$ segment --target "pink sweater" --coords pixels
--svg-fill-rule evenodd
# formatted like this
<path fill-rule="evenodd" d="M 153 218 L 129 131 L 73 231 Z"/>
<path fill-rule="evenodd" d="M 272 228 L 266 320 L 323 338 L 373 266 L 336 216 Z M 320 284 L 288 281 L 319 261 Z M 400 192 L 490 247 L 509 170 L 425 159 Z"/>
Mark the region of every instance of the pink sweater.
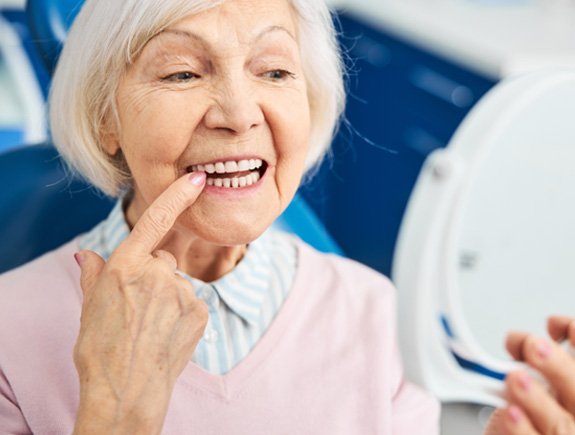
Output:
<path fill-rule="evenodd" d="M 188 364 L 176 384 L 164 426 L 163 434 L 266 435 L 284 434 L 297 435 L 437 434 L 439 407 L 434 399 L 404 379 L 396 341 L 394 288 L 386 278 L 363 266 L 349 260 L 321 254 L 300 242 L 298 257 L 299 266 L 294 286 L 270 327 L 256 346 L 240 364 L 223 376 L 212 375 L 193 363 Z M 79 326 L 81 295 L 79 287 L 79 270 L 73 259 L 77 242 L 71 242 L 25 266 L 0 276 L 0 434 L 70 434 L 74 424 L 79 389 L 72 353 Z"/>

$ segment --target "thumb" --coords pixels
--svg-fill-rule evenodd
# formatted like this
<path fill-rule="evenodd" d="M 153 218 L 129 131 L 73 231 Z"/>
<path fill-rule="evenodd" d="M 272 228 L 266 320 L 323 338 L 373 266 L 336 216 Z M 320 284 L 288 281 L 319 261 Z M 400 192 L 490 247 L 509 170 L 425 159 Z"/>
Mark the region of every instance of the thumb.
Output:
<path fill-rule="evenodd" d="M 84 297 L 89 292 L 96 282 L 105 265 L 105 262 L 99 255 L 92 251 L 85 250 L 77 253 L 74 256 L 81 269 L 81 275 L 80 282 Z"/>
<path fill-rule="evenodd" d="M 483 435 L 500 435 L 504 432 L 501 431 L 504 426 L 503 421 L 504 417 L 504 408 L 497 408 L 491 415 L 491 416 L 486 427 Z"/>

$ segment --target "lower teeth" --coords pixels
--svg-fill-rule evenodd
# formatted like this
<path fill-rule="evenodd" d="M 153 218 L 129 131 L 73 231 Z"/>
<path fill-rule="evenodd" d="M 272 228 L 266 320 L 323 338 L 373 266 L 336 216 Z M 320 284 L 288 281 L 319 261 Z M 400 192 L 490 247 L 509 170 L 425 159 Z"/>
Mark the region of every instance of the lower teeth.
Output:
<path fill-rule="evenodd" d="M 256 171 L 242 177 L 226 178 L 207 178 L 207 184 L 210 186 L 229 188 L 235 188 L 249 186 L 256 183 L 260 178 L 260 174 Z"/>

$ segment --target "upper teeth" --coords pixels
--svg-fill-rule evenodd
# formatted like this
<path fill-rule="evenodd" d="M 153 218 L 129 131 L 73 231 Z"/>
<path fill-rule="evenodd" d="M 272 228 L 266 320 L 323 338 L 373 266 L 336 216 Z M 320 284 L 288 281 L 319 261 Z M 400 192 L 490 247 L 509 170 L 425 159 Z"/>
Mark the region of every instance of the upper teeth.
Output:
<path fill-rule="evenodd" d="M 219 174 L 228 173 L 232 173 L 240 171 L 245 171 L 259 169 L 263 163 L 261 159 L 245 159 L 247 160 L 233 161 L 229 161 L 205 164 L 205 165 L 200 164 L 191 166 L 192 171 L 198 171 L 205 172 L 208 174 L 218 173 Z"/>

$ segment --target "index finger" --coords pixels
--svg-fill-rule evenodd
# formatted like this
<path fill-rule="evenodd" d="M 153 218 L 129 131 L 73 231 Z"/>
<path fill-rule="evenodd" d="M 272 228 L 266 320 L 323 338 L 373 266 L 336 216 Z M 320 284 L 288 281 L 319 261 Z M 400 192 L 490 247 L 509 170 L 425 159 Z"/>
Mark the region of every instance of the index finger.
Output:
<path fill-rule="evenodd" d="M 183 211 L 194 203 L 205 185 L 206 175 L 202 172 L 193 172 L 178 179 L 159 195 L 156 199 L 146 210 L 137 222 L 127 238 L 123 241 L 118 250 L 142 254 L 151 254 L 152 252 L 173 226 L 176 220 Z"/>

